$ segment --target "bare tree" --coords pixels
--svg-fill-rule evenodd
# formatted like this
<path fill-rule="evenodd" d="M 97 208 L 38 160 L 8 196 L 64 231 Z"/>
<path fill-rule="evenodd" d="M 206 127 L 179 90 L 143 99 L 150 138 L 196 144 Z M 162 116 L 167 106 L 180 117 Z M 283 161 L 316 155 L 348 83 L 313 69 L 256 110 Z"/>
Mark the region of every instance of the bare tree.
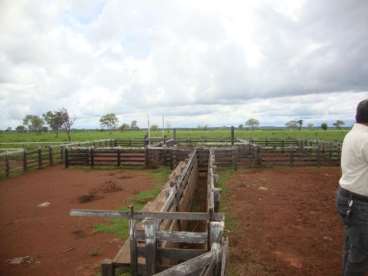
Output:
<path fill-rule="evenodd" d="M 245 123 L 245 125 L 251 128 L 252 129 L 254 129 L 258 127 L 260 123 L 259 122 L 257 119 L 252 118 L 248 119 Z"/>
<path fill-rule="evenodd" d="M 110 113 L 103 115 L 100 119 L 100 123 L 102 127 L 106 127 L 108 129 L 114 129 L 116 128 L 119 121 L 117 117 L 114 113 Z"/>
<path fill-rule="evenodd" d="M 27 127 L 28 127 L 29 131 L 34 131 L 41 132 L 42 128 L 44 124 L 44 123 L 43 119 L 36 115 L 27 115 L 23 120 L 23 125 Z"/>
<path fill-rule="evenodd" d="M 344 121 L 340 120 L 338 120 L 332 124 L 338 129 L 342 129 L 340 128 L 345 124 Z"/>
<path fill-rule="evenodd" d="M 68 137 L 68 141 L 71 141 L 71 133 L 72 127 L 76 119 L 77 118 L 71 118 L 66 108 L 63 108 L 58 111 L 61 113 L 62 119 L 62 123 L 63 121 L 62 127 L 66 132 Z"/>

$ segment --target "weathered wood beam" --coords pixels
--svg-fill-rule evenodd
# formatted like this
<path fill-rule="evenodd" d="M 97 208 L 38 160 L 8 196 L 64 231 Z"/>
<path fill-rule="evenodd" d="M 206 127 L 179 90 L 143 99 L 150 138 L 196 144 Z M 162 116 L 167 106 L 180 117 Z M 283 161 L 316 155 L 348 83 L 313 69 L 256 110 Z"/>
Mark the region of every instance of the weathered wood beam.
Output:
<path fill-rule="evenodd" d="M 133 212 L 133 219 L 140 220 L 151 218 L 159 219 L 164 220 L 181 220 L 204 221 L 211 219 L 207 212 Z M 72 209 L 70 212 L 70 216 L 100 217 L 125 218 L 130 218 L 130 214 L 129 211 L 104 210 L 99 210 L 77 209 Z M 214 219 L 220 221 L 224 219 L 224 213 L 214 213 Z"/>

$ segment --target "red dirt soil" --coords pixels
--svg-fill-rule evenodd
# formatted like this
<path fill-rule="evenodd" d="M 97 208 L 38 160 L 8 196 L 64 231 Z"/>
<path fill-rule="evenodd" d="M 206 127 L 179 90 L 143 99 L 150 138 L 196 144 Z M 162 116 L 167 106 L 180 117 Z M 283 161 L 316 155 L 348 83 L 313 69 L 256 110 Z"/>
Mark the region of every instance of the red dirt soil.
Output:
<path fill-rule="evenodd" d="M 96 275 L 100 261 L 106 258 L 112 258 L 123 243 L 113 235 L 94 232 L 94 225 L 105 221 L 100 218 L 69 217 L 69 212 L 71 208 L 92 209 L 115 209 L 123 206 L 128 198 L 141 191 L 151 188 L 154 184 L 150 176 L 146 172 L 137 170 L 94 170 L 64 169 L 60 166 L 32 172 L 0 182 L 0 275 L 8 276 L 15 275 L 40 276 L 46 275 L 61 276 L 76 275 Z M 8 260 L 17 257 L 23 257 L 28 255 L 34 259 L 33 264 L 9 264 Z M 85 203 L 79 203 L 79 197 L 99 190 L 95 200 Z M 110 187 L 112 182 L 123 190 L 111 192 L 106 192 L 106 186 Z M 36 206 L 45 202 L 51 202 L 49 206 L 43 208 Z"/>
<path fill-rule="evenodd" d="M 343 227 L 335 209 L 335 193 L 341 170 L 337 167 L 318 168 L 308 167 L 300 167 L 296 168 L 279 168 L 242 170 L 237 172 L 227 183 L 229 190 L 227 195 L 228 209 L 236 225 L 230 235 L 230 259 L 231 275 L 281 275 L 294 275 L 333 276 L 340 275 L 342 247 L 342 235 Z"/>

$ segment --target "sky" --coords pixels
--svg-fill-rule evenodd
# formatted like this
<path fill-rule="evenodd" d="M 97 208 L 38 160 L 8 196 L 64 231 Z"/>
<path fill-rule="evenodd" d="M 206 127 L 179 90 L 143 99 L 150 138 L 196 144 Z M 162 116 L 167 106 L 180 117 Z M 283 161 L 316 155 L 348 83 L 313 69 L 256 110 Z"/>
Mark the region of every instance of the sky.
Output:
<path fill-rule="evenodd" d="M 267 1 L 165 0 L 140 0 L 134 1 L 112 0 L 55 0 L 0 0 L 0 129 L 18 126 L 27 114 L 40 114 L 65 107 L 74 119 L 76 128 L 99 128 L 99 117 L 107 113 L 116 113 L 121 123 L 137 120 L 139 126 L 146 127 L 148 115 L 151 123 L 160 125 L 163 114 L 168 125 L 174 127 L 221 126 L 239 125 L 250 118 L 257 118 L 263 126 L 284 126 L 287 121 L 302 119 L 305 124 L 344 120 L 348 126 L 353 122 L 357 103 L 368 96 L 368 0 L 289 0 Z"/>

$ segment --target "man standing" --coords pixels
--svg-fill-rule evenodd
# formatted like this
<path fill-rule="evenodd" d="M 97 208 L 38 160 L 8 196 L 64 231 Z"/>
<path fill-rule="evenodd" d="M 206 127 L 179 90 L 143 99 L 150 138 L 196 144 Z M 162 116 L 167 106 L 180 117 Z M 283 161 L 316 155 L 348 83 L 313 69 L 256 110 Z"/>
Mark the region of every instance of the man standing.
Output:
<path fill-rule="evenodd" d="M 356 115 L 356 122 L 351 130 L 344 138 L 341 155 L 341 162 L 342 176 L 340 179 L 336 202 L 338 212 L 341 216 L 345 227 L 345 241 L 343 261 L 343 276 L 361 276 L 368 272 L 368 99 L 358 103 Z"/>

